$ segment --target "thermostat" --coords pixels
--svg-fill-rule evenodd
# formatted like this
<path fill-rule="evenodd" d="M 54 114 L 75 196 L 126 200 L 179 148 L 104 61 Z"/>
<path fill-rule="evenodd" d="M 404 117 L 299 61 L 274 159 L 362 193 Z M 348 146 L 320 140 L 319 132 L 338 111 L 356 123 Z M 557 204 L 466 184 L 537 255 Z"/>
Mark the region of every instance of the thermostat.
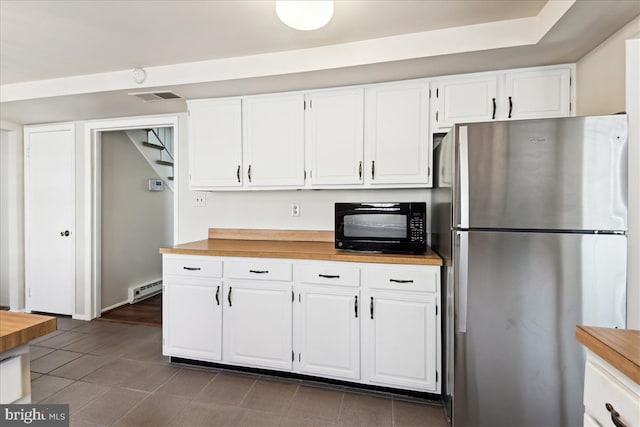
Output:
<path fill-rule="evenodd" d="M 165 190 L 164 189 L 164 182 L 160 179 L 149 179 L 148 181 L 149 191 L 156 191 L 156 192 Z"/>

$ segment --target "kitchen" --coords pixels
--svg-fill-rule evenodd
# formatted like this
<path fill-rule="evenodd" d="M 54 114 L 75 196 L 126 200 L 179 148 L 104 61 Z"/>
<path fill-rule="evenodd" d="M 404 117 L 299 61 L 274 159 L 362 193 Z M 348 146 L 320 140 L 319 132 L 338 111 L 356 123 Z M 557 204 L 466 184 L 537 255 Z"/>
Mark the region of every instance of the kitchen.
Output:
<path fill-rule="evenodd" d="M 391 189 L 360 191 L 351 189 L 345 190 L 297 191 L 285 190 L 253 192 L 202 192 L 205 196 L 205 207 L 193 208 L 193 199 L 197 195 L 190 191 L 188 184 L 189 169 L 178 166 L 177 180 L 182 189 L 178 194 L 177 211 L 177 235 L 180 243 L 206 238 L 207 229 L 214 227 L 219 228 L 230 228 L 331 230 L 333 226 L 333 201 L 376 201 L 376 199 L 400 201 L 428 200 L 429 189 L 409 189 L 395 190 Z M 88 291 L 78 290 L 76 298 L 77 314 L 91 317 L 91 303 Z M 189 138 L 185 124 L 190 123 L 186 118 L 180 117 L 179 139 L 186 142 Z M 186 144 L 178 144 L 178 158 L 188 159 L 190 155 Z M 507 115 L 506 99 L 500 99 L 498 107 L 498 115 Z M 243 168 L 241 173 L 243 180 L 248 179 L 248 162 Z M 292 205 L 298 205 L 299 216 L 291 216 Z M 370 175 L 369 162 L 364 165 L 366 177 Z M 575 77 L 580 83 L 580 65 L 578 64 Z M 350 84 L 367 83 L 360 78 Z M 260 206 L 260 215 L 255 215 L 255 206 Z M 254 180 L 260 170 L 253 167 Z M 580 114 L 580 95 L 577 99 L 578 114 Z M 508 70 L 518 68 L 505 66 L 499 69 Z M 504 73 L 501 77 L 493 77 L 500 83 L 504 77 Z M 3 111 L 11 112 L 9 103 Z M 233 179 L 237 178 L 235 165 L 233 171 Z M 430 114 L 435 114 L 436 108 L 431 107 Z M 434 76 L 443 76 L 450 73 L 443 72 Z M 575 90 L 580 91 L 581 87 L 579 82 Z M 149 79 L 153 75 L 149 69 Z M 617 107 L 617 112 L 625 107 Z M 305 86 L 298 89 L 310 89 Z M 428 155 L 431 150 L 424 150 Z M 390 82 L 395 78 L 387 78 Z M 465 71 L 477 71 L 470 69 Z"/>

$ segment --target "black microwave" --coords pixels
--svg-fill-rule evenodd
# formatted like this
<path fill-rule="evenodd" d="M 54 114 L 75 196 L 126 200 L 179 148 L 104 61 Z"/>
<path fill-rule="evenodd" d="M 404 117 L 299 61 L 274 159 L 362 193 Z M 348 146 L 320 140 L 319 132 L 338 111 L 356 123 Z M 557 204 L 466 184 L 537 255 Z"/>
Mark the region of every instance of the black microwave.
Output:
<path fill-rule="evenodd" d="M 365 202 L 363 203 L 335 203 L 335 249 L 374 252 L 409 253 L 426 253 L 426 202 L 403 202 L 377 203 Z"/>

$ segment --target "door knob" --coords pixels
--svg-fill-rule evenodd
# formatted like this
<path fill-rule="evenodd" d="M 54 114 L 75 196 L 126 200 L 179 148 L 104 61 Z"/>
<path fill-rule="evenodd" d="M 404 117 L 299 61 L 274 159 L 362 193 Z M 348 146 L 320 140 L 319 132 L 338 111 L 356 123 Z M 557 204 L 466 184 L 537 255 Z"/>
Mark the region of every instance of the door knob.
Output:
<path fill-rule="evenodd" d="M 66 237 L 70 235 L 72 233 L 68 230 L 63 231 L 65 232 L 60 232 L 60 235 L 64 237 Z"/>

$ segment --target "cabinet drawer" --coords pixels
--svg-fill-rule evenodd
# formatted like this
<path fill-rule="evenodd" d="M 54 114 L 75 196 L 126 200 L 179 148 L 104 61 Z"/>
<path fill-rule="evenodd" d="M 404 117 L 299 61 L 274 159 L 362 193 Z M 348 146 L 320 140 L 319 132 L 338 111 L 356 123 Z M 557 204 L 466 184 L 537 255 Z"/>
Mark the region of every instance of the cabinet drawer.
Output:
<path fill-rule="evenodd" d="M 296 265 L 296 281 L 302 283 L 334 285 L 351 286 L 360 286 L 360 268 L 337 263 L 332 263 L 317 263 Z"/>
<path fill-rule="evenodd" d="M 22 365 L 22 355 L 17 355 L 0 361 L 0 377 L 2 380 L 0 383 L 0 404 L 11 404 L 22 398 L 24 393 L 23 388 L 23 380 L 22 376 L 23 372 Z"/>
<path fill-rule="evenodd" d="M 169 256 L 165 255 L 163 259 L 163 275 L 174 275 L 196 277 L 222 277 L 222 261 L 213 259 L 205 256 Z"/>
<path fill-rule="evenodd" d="M 417 291 L 436 292 L 438 288 L 439 274 L 439 270 L 437 267 L 429 268 L 377 268 L 373 267 L 367 270 L 367 287 L 375 289 L 383 289 L 404 290 Z"/>
<path fill-rule="evenodd" d="M 265 280 L 292 281 L 292 265 L 288 263 L 262 262 L 249 262 L 243 261 L 241 262 L 229 261 L 225 263 L 225 277 L 240 279 Z"/>
<path fill-rule="evenodd" d="M 607 426 L 614 425 L 611 418 L 611 414 L 606 407 L 606 403 L 610 404 L 619 415 L 620 421 L 628 426 L 636 426 L 640 425 L 640 401 L 639 396 L 619 381 L 599 363 L 592 358 L 588 358 L 586 363 L 585 374 L 585 387 L 584 396 L 585 412 L 602 426 Z"/>

